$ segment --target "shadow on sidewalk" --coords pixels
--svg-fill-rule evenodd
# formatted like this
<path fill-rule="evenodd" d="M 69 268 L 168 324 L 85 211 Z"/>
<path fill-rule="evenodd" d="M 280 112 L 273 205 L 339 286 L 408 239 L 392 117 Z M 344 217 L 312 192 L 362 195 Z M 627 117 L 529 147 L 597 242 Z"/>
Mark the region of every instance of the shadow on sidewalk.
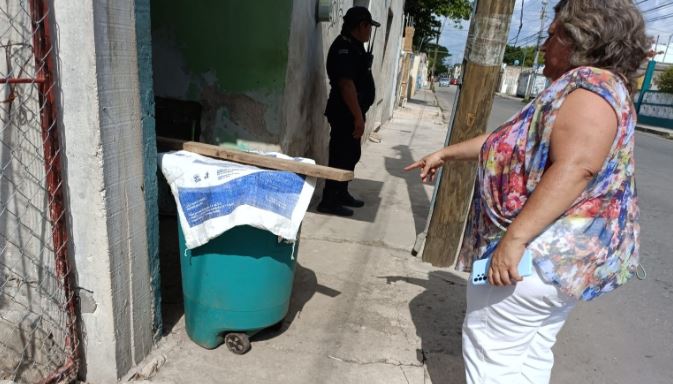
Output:
<path fill-rule="evenodd" d="M 405 180 L 407 186 L 407 190 L 414 220 L 416 235 L 424 231 L 431 203 L 426 193 L 423 185 L 420 181 L 418 171 L 413 172 L 405 172 L 403 168 L 415 161 L 411 153 L 409 146 L 403 145 L 398 145 L 393 148 L 399 153 L 399 158 L 395 158 L 385 157 L 385 167 L 390 175 L 401 178 Z"/>
<path fill-rule="evenodd" d="M 376 219 L 382 200 L 381 193 L 383 186 L 383 182 L 375 180 L 356 178 L 349 183 L 349 192 L 357 198 L 362 199 L 365 203 L 364 207 L 353 209 L 354 215 L 349 219 L 366 222 L 374 223 Z M 322 214 L 317 211 L 317 207 L 322 197 L 318 197 L 313 199 L 309 207 L 308 212 Z"/>
<path fill-rule="evenodd" d="M 253 341 L 259 341 L 271 339 L 284 333 L 291 325 L 297 316 L 303 309 L 305 305 L 309 302 L 316 292 L 331 297 L 336 297 L 342 293 L 318 283 L 316 275 L 314 271 L 304 267 L 299 263 L 297 263 L 288 313 L 282 321 L 274 326 L 264 329 L 254 336 Z"/>
<path fill-rule="evenodd" d="M 428 100 L 422 100 L 411 98 L 407 100 L 407 103 L 412 104 L 420 105 L 425 106 L 429 106 L 433 107 L 436 106 L 435 100 L 434 99 Z"/>
<path fill-rule="evenodd" d="M 384 276 L 388 284 L 402 282 L 422 287 L 426 290 L 414 298 L 409 303 L 410 313 L 415 326 L 417 335 L 421 338 L 421 350 L 417 351 L 418 360 L 424 363 L 432 383 L 464 383 L 464 365 L 462 355 L 462 325 L 465 313 L 466 301 L 465 297 L 466 281 L 445 271 L 434 271 L 429 273 L 428 279 L 423 279 L 400 276 Z"/>

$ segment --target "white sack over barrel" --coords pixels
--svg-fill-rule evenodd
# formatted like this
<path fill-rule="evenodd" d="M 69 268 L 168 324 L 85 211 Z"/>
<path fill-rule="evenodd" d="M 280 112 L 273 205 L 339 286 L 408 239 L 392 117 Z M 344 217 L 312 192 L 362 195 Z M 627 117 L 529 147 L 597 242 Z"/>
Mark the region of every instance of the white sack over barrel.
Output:
<path fill-rule="evenodd" d="M 227 161 L 213 159 L 186 151 L 167 152 L 159 155 L 160 167 L 170 187 L 178 208 L 179 221 L 185 236 L 186 247 L 190 249 L 200 246 L 235 226 L 248 225 L 268 231 L 289 241 L 295 241 L 299 228 L 314 192 L 316 179 L 285 171 L 268 170 Z M 315 164 L 314 160 L 302 158 L 293 158 L 277 153 L 263 155 Z"/>

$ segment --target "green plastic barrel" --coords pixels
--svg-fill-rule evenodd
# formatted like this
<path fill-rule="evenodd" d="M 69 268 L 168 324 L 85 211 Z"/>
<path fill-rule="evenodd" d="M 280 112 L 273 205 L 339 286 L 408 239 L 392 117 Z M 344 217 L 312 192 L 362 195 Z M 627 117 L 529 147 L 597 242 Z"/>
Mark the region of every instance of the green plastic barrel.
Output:
<path fill-rule="evenodd" d="M 194 342 L 205 348 L 212 349 L 225 342 L 232 353 L 245 353 L 250 347 L 248 336 L 282 321 L 288 310 L 295 269 L 295 244 L 279 242 L 277 236 L 267 231 L 248 226 L 235 227 L 200 247 L 190 250 L 186 248 L 182 229 L 178 226 L 186 329 L 189 336 Z"/>

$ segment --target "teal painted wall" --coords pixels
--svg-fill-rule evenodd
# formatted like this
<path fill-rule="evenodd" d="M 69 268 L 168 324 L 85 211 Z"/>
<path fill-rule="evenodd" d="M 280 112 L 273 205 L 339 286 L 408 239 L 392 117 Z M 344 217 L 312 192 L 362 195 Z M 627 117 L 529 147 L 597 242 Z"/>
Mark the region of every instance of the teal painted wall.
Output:
<path fill-rule="evenodd" d="M 136 0 L 135 5 L 137 49 L 141 113 L 141 121 L 143 134 L 144 166 L 144 189 L 147 220 L 147 239 L 150 270 L 150 277 L 154 306 L 154 332 L 155 338 L 160 336 L 162 328 L 160 280 L 159 235 L 159 228 L 157 198 L 158 194 L 156 173 L 157 167 L 157 158 L 155 124 L 155 114 L 152 65 L 152 46 L 150 24 L 150 0 Z"/>
<path fill-rule="evenodd" d="M 238 0 L 152 0 L 152 37 L 154 44 L 155 93 L 159 96 L 177 99 L 198 101 L 203 105 L 202 128 L 202 140 L 213 144 L 234 143 L 239 139 L 278 145 L 282 124 L 282 97 L 285 86 L 288 57 L 288 45 L 292 7 L 292 0 L 258 0 L 254 1 Z"/>

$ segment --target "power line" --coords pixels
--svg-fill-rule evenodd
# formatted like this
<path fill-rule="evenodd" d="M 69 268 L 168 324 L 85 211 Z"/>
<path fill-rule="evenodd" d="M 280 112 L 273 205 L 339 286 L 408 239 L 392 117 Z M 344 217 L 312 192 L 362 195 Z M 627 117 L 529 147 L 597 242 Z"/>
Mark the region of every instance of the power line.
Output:
<path fill-rule="evenodd" d="M 516 46 L 518 41 L 519 36 L 521 32 L 521 30 L 523 26 L 523 20 L 524 12 L 525 0 L 522 0 L 521 10 L 520 17 L 520 23 L 515 39 L 514 46 Z"/>
<path fill-rule="evenodd" d="M 651 18 L 646 20 L 647 24 L 648 23 L 656 21 L 665 20 L 673 17 L 673 13 L 669 13 L 669 14 L 654 16 Z"/>
<path fill-rule="evenodd" d="M 508 45 L 517 46 L 522 46 L 530 43 L 534 41 L 539 32 L 534 32 L 531 34 L 524 37 L 521 37 L 522 28 L 525 20 L 527 25 L 533 20 L 529 20 L 534 13 L 536 21 L 539 17 L 539 10 L 536 10 L 534 4 L 538 1 L 534 0 L 532 4 L 529 0 L 526 4 L 525 0 L 521 0 L 521 8 L 519 18 L 520 26 L 515 35 L 508 40 Z M 554 16 L 550 13 L 545 16 L 548 20 L 548 16 Z M 548 0 L 542 0 L 543 5 Z M 546 32 L 547 27 L 545 27 L 543 32 Z M 551 19 L 547 25 L 551 24 Z"/>
<path fill-rule="evenodd" d="M 540 32 L 541 31 L 536 31 L 531 34 L 526 36 L 522 38 L 518 41 L 518 45 L 522 46 L 528 43 L 530 43 L 536 40 Z M 547 38 L 547 32 L 546 32 L 551 24 L 550 20 L 542 29 L 542 34 L 543 38 Z M 514 45 L 512 43 L 514 39 L 511 39 L 509 42 L 510 45 Z"/>
<path fill-rule="evenodd" d="M 656 10 L 661 10 L 659 9 L 667 8 L 673 6 L 673 1 L 671 1 L 669 2 L 664 4 L 642 11 L 643 14 L 646 14 L 652 12 Z"/>

